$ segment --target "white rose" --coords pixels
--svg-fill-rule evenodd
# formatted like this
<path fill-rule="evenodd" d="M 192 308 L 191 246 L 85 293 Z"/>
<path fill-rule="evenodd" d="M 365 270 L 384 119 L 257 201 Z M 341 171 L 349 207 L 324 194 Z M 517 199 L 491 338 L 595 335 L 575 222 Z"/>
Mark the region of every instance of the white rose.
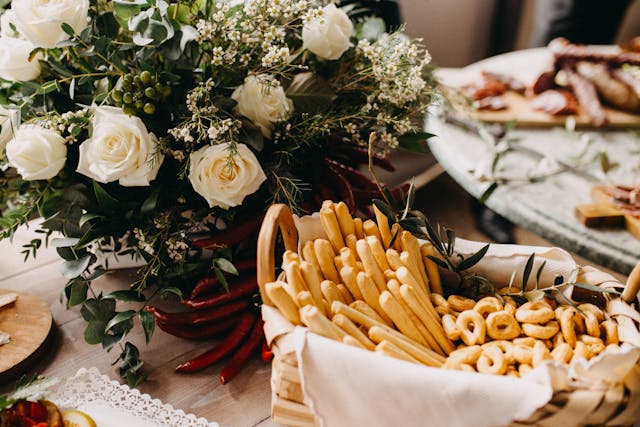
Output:
<path fill-rule="evenodd" d="M 229 162 L 229 152 L 226 143 L 204 147 L 190 155 L 190 164 L 189 179 L 195 191 L 206 199 L 210 207 L 218 206 L 224 209 L 240 205 L 246 196 L 255 193 L 266 179 L 265 175 L 256 157 L 245 144 L 237 144 L 237 152 L 233 157 L 233 163 Z"/>
<path fill-rule="evenodd" d="M 11 166 L 15 167 L 24 180 L 36 180 L 53 178 L 64 166 L 66 162 L 67 149 L 64 138 L 54 131 L 37 125 L 23 125 L 17 131 L 15 137 L 9 141 L 6 147 L 6 156 Z"/>
<path fill-rule="evenodd" d="M 9 8 L 0 18 L 0 35 L 4 37 L 22 38 L 20 34 L 17 29 L 17 25 L 13 11 Z"/>
<path fill-rule="evenodd" d="M 101 183 L 107 183 L 118 180 L 122 186 L 147 186 L 156 177 L 164 156 L 156 155 L 157 139 L 153 133 L 149 133 L 140 118 L 126 115 L 121 109 L 113 107 L 97 107 L 93 120 L 93 131 L 91 137 L 80 145 L 79 150 L 80 157 L 77 171 Z"/>
<path fill-rule="evenodd" d="M 0 155 L 5 148 L 7 144 L 13 137 L 17 129 L 18 123 L 18 109 L 8 109 L 0 106 Z"/>
<path fill-rule="evenodd" d="M 319 15 L 311 20 L 303 26 L 302 34 L 303 42 L 303 47 L 307 49 L 319 57 L 324 59 L 333 60 L 337 59 L 351 46 L 350 39 L 353 32 L 353 25 L 346 13 L 342 10 L 338 8 L 332 3 L 324 7 Z"/>
<path fill-rule="evenodd" d="M 88 20 L 89 0 L 13 0 L 11 9 L 14 14 L 16 23 L 21 34 L 37 47 L 54 48 L 59 41 L 66 40 L 70 37 L 63 31 L 61 25 L 65 23 L 71 26 L 75 32 L 79 33 L 88 26 Z"/>
<path fill-rule="evenodd" d="M 34 47 L 29 41 L 17 38 L 0 36 L 0 78 L 13 81 L 28 81 L 37 78 L 40 74 L 40 65 L 37 57 L 29 62 L 29 56 Z"/>
<path fill-rule="evenodd" d="M 287 98 L 283 89 L 277 80 L 267 75 L 260 75 L 258 76 L 250 75 L 245 78 L 244 84 L 236 88 L 231 97 L 237 102 L 237 111 L 258 126 L 263 136 L 270 138 L 273 123 L 287 119 L 293 108 L 293 104 L 291 100 Z"/>

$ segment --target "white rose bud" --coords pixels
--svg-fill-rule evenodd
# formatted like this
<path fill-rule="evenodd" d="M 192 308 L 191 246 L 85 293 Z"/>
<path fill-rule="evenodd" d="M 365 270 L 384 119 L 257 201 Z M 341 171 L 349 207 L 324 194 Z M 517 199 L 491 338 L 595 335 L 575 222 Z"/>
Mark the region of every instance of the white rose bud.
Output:
<path fill-rule="evenodd" d="M 13 0 L 11 10 L 13 11 L 19 32 L 37 47 L 54 48 L 59 41 L 66 40 L 70 37 L 62 29 L 63 22 L 70 25 L 77 34 L 88 26 L 88 20 L 89 0 Z"/>
<path fill-rule="evenodd" d="M 14 167 L 24 180 L 35 180 L 50 179 L 57 175 L 64 166 L 66 162 L 67 149 L 64 138 L 54 131 L 37 125 L 23 125 L 18 130 L 14 138 L 10 140 L 6 147 L 6 155 L 10 165 Z"/>
<path fill-rule="evenodd" d="M 80 157 L 77 171 L 101 183 L 107 183 L 118 180 L 122 186 L 148 186 L 150 182 L 155 179 L 164 157 L 155 153 L 157 145 L 157 138 L 153 133 L 149 133 L 140 118 L 126 115 L 121 109 L 113 107 L 97 107 L 93 120 L 93 131 L 91 137 L 80 145 L 79 150 Z"/>
<path fill-rule="evenodd" d="M 34 47 L 29 41 L 17 38 L 0 36 L 0 78 L 12 81 L 28 81 L 37 78 L 40 74 L 41 69 L 38 60 L 38 56 L 29 62 L 29 56 Z"/>
<path fill-rule="evenodd" d="M 344 52 L 351 46 L 350 39 L 353 32 L 353 25 L 346 13 L 331 3 L 323 8 L 320 15 L 312 19 L 304 25 L 302 31 L 303 47 L 307 49 L 319 57 L 328 60 L 335 60 L 341 57 Z"/>
<path fill-rule="evenodd" d="M 245 78 L 244 84 L 235 89 L 231 97 L 237 102 L 237 112 L 251 120 L 260 130 L 263 136 L 270 138 L 273 123 L 280 121 L 286 120 L 289 116 L 293 108 L 293 104 L 291 100 L 287 98 L 283 89 L 279 82 L 272 77 L 265 75 L 254 76 L 250 75 Z"/>
<path fill-rule="evenodd" d="M 190 164 L 189 179 L 195 191 L 206 199 L 210 207 L 220 207 L 224 209 L 242 204 L 245 197 L 257 191 L 266 178 L 264 173 L 256 157 L 245 144 L 237 144 L 237 152 L 233 157 L 233 163 L 229 162 L 229 153 L 227 144 L 220 144 L 204 147 L 190 155 Z"/>
<path fill-rule="evenodd" d="M 8 142 L 13 138 L 14 134 L 17 130 L 18 124 L 18 110 L 14 109 L 8 109 L 0 106 L 0 157 Z"/>

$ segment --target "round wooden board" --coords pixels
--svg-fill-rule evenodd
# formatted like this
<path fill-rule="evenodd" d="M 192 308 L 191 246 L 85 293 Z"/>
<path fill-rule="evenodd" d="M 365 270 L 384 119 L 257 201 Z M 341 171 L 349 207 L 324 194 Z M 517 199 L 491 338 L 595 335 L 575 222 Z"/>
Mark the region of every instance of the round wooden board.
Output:
<path fill-rule="evenodd" d="M 11 337 L 11 342 L 0 346 L 0 382 L 17 377 L 35 361 L 44 351 L 50 341 L 53 323 L 52 315 L 48 304 L 36 295 L 0 289 L 0 295 L 8 293 L 15 293 L 19 296 L 14 303 L 0 308 L 0 331 L 8 333 Z"/>

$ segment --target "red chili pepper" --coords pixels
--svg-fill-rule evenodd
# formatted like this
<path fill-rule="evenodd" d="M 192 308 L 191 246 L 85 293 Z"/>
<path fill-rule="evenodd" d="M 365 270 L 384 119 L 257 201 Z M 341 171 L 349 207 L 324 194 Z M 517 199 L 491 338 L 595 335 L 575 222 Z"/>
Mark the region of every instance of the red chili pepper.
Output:
<path fill-rule="evenodd" d="M 244 300 L 240 300 L 230 302 L 224 305 L 204 310 L 188 312 L 177 312 L 169 313 L 151 306 L 147 306 L 146 309 L 154 314 L 157 321 L 170 325 L 195 325 L 213 323 L 219 320 L 224 319 L 248 309 L 250 305 L 248 301 Z"/>
<path fill-rule="evenodd" d="M 195 326 L 176 326 L 157 321 L 156 323 L 159 328 L 165 332 L 174 336 L 185 339 L 196 340 L 208 339 L 219 335 L 233 328 L 239 321 L 239 316 L 234 316 L 229 318 L 221 320 L 215 323 Z"/>
<path fill-rule="evenodd" d="M 193 299 L 205 293 L 210 292 L 218 287 L 219 283 L 217 277 L 213 275 L 204 278 L 197 282 L 190 295 L 190 299 Z M 256 272 L 256 258 L 254 255 L 253 257 L 233 263 L 240 276 L 244 273 L 252 272 Z"/>
<path fill-rule="evenodd" d="M 198 240 L 191 242 L 193 246 L 201 248 L 213 248 L 233 246 L 247 239 L 258 231 L 264 216 L 261 214 L 253 217 L 241 224 L 229 224 L 229 227 L 215 236 L 210 238 Z"/>
<path fill-rule="evenodd" d="M 376 184 L 372 180 L 356 169 L 350 166 L 344 164 L 334 159 L 329 158 L 325 158 L 325 162 L 332 167 L 337 168 L 340 172 L 353 186 L 364 189 L 376 189 Z"/>
<path fill-rule="evenodd" d="M 256 322 L 256 315 L 252 313 L 246 312 L 240 319 L 240 320 L 231 332 L 221 341 L 214 347 L 208 351 L 176 367 L 175 371 L 185 373 L 198 371 L 203 369 L 220 360 L 233 352 L 244 340 Z"/>
<path fill-rule="evenodd" d="M 262 344 L 261 356 L 263 361 L 266 362 L 270 362 L 273 358 L 274 356 L 265 339 Z"/>
<path fill-rule="evenodd" d="M 328 166 L 327 170 L 329 173 L 329 178 L 332 184 L 337 191 L 339 195 L 339 199 L 345 202 L 350 212 L 353 213 L 355 212 L 355 203 L 354 196 L 352 191 L 351 186 L 347 180 L 340 172 L 336 167 Z"/>
<path fill-rule="evenodd" d="M 244 279 L 244 280 L 239 283 L 230 284 L 230 287 L 229 291 L 225 290 L 224 289 L 210 296 L 184 300 L 182 304 L 194 309 L 201 309 L 218 306 L 225 303 L 235 300 L 248 295 L 254 292 L 258 289 L 257 281 L 255 276 Z"/>
<path fill-rule="evenodd" d="M 263 322 L 260 318 L 254 325 L 250 335 L 233 354 L 227 364 L 223 369 L 220 375 L 220 383 L 225 384 L 235 377 L 253 353 L 260 345 L 260 344 L 264 339 Z"/>

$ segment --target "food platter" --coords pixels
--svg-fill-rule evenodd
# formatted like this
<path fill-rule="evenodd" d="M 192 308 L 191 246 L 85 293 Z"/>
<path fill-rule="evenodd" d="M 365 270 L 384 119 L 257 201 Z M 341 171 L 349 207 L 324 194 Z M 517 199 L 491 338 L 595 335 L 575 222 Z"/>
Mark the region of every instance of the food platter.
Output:
<path fill-rule="evenodd" d="M 455 89 L 480 79 L 482 71 L 489 71 L 514 77 L 530 88 L 541 73 L 552 66 L 554 58 L 552 53 L 546 48 L 536 48 L 516 51 L 493 57 L 480 61 L 458 70 L 447 69 L 438 75 L 441 80 L 447 87 Z M 569 115 L 553 116 L 536 110 L 530 105 L 533 98 L 529 91 L 524 95 L 508 92 L 504 95 L 508 108 L 498 111 L 478 110 L 454 96 L 448 96 L 457 111 L 470 118 L 487 122 L 503 123 L 514 122 L 519 126 L 532 127 L 551 127 L 564 125 L 569 117 L 575 120 L 575 124 L 582 127 L 591 126 L 589 118 L 579 105 L 577 114 Z M 640 127 L 640 115 L 604 107 L 608 119 L 607 128 L 619 128 Z M 616 48 L 612 46 L 603 46 L 599 49 L 605 52 Z"/>
<path fill-rule="evenodd" d="M 118 427 L 125 426 L 148 427 L 161 427 L 165 426 L 180 427 L 218 427 L 218 424 L 174 408 L 171 406 L 127 386 L 114 381 L 103 375 L 96 368 L 86 369 L 82 368 L 74 376 L 64 379 L 52 389 L 46 397 L 62 408 L 73 408 L 81 410 L 91 416 L 99 427 Z"/>
<path fill-rule="evenodd" d="M 17 296 L 16 301 L 0 309 L 0 330 L 10 335 L 10 343 L 0 346 L 0 383 L 16 378 L 32 365 L 39 357 L 43 356 L 52 340 L 52 333 L 53 321 L 51 312 L 47 303 L 37 296 L 32 294 L 16 292 Z M 0 289 L 0 296 L 15 292 Z"/>

